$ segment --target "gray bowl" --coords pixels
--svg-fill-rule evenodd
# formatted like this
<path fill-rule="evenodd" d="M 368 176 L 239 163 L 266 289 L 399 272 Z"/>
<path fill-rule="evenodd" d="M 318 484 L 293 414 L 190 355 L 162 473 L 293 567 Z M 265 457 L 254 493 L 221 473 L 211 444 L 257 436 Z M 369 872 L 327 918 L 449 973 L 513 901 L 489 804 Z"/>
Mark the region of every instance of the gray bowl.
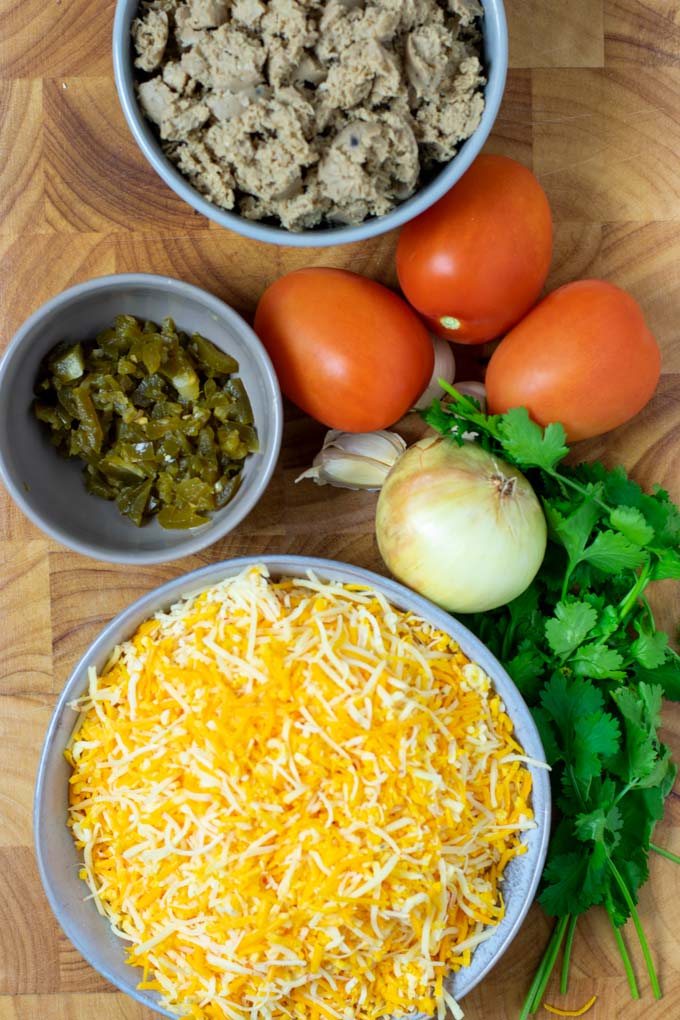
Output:
<path fill-rule="evenodd" d="M 194 553 L 226 535 L 250 512 L 266 489 L 278 458 L 282 431 L 282 399 L 272 363 L 255 333 L 233 309 L 198 287 L 168 277 L 142 274 L 124 274 L 93 279 L 61 293 L 42 306 L 20 327 L 0 363 L 0 477 L 19 507 L 46 534 L 78 552 L 104 561 L 141 564 L 163 562 Z M 238 360 L 240 374 L 250 398 L 261 451 L 246 458 L 241 487 L 230 503 L 212 515 L 210 523 L 187 531 L 165 530 L 154 520 L 139 529 L 119 513 L 116 505 L 86 492 L 79 460 L 62 458 L 50 444 L 47 432 L 32 414 L 33 387 L 42 357 L 63 339 L 84 340 L 112 324 L 114 316 L 120 312 L 159 322 L 167 315 L 173 318 L 180 329 L 200 332 Z"/>
<path fill-rule="evenodd" d="M 78 877 L 80 859 L 67 824 L 67 794 L 70 769 L 63 755 L 77 717 L 67 704 L 86 690 L 88 667 L 103 668 L 113 647 L 130 637 L 141 623 L 156 612 L 167 608 L 183 596 L 195 594 L 255 563 L 265 563 L 272 576 L 303 576 L 312 569 L 321 579 L 368 584 L 384 594 L 395 606 L 416 613 L 456 639 L 463 651 L 489 674 L 514 724 L 516 736 L 530 757 L 544 763 L 544 751 L 530 712 L 510 678 L 486 647 L 454 618 L 397 583 L 360 568 L 328 560 L 298 556 L 267 556 L 241 558 L 214 564 L 171 581 L 138 600 L 115 618 L 101 633 L 76 666 L 59 698 L 49 725 L 39 765 L 34 806 L 34 837 L 41 880 L 54 914 L 73 945 L 108 980 L 141 1003 L 167 1017 L 174 1015 L 160 1007 L 158 994 L 136 989 L 142 972 L 124 963 L 124 947 L 86 896 L 86 885 Z M 470 966 L 453 975 L 450 986 L 453 995 L 461 999 L 490 971 L 516 935 L 534 897 L 547 850 L 550 824 L 550 790 L 547 769 L 530 765 L 533 781 L 533 808 L 538 827 L 524 834 L 527 851 L 508 865 L 503 887 L 507 913 L 491 937 L 477 948 Z"/>
<path fill-rule="evenodd" d="M 330 246 L 365 240 L 398 227 L 421 213 L 444 195 L 463 174 L 481 150 L 491 131 L 500 107 L 506 80 L 508 57 L 508 35 L 503 0 L 481 0 L 484 11 L 484 58 L 487 74 L 485 93 L 485 109 L 477 130 L 460 148 L 455 157 L 428 183 L 407 200 L 383 216 L 370 219 L 358 225 L 314 229 L 298 232 L 249 220 L 220 208 L 201 195 L 164 155 L 154 128 L 142 114 L 135 95 L 130 27 L 139 5 L 138 0 L 117 0 L 113 32 L 113 61 L 115 81 L 121 106 L 133 136 L 146 159 L 170 188 L 193 208 L 218 224 L 252 239 L 275 244 L 302 247 Z"/>

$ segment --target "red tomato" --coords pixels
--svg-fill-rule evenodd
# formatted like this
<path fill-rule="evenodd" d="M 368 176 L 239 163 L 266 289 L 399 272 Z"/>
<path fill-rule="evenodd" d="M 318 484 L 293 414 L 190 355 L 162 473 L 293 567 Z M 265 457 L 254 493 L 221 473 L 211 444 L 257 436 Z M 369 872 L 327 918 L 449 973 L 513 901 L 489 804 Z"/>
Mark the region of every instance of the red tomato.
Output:
<path fill-rule="evenodd" d="M 401 298 L 381 284 L 348 271 L 328 268 L 306 268 L 289 273 L 273 283 L 262 295 L 255 316 L 255 329 L 272 359 L 283 393 L 305 412 L 331 428 L 354 432 L 370 431 L 391 425 L 410 409 L 430 381 L 435 364 L 430 334 L 414 312 Z"/>
<path fill-rule="evenodd" d="M 507 157 L 482 154 L 444 197 L 402 229 L 397 246 L 397 269 L 400 285 L 408 301 L 424 316 L 433 332 L 457 343 L 482 343 L 500 336 L 521 319 L 537 300 L 547 276 L 552 253 L 552 226 L 549 206 L 544 190 L 529 169 Z"/>
<path fill-rule="evenodd" d="M 656 341 L 645 324 L 640 307 L 628 293 L 609 283 L 596 280 L 584 280 L 563 286 L 547 296 L 505 337 L 492 355 L 486 374 L 487 403 L 491 413 L 502 413 L 513 407 L 525 406 L 535 421 L 544 426 L 551 422 L 562 422 L 571 441 L 594 437 L 631 419 L 651 398 L 660 376 L 660 352 Z"/>

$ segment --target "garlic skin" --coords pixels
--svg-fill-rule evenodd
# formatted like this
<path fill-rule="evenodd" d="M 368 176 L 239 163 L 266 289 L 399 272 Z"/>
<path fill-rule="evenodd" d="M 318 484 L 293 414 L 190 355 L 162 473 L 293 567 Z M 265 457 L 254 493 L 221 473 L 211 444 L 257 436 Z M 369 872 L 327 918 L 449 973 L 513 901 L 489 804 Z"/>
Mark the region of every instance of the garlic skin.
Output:
<path fill-rule="evenodd" d="M 426 410 L 431 404 L 433 399 L 442 397 L 444 391 L 438 382 L 440 378 L 449 383 L 454 383 L 456 369 L 454 352 L 450 342 L 440 337 L 431 335 L 434 351 L 434 366 L 432 375 L 429 383 L 414 405 L 414 410 Z"/>
<path fill-rule="evenodd" d="M 319 485 L 330 485 L 346 489 L 375 491 L 381 488 L 391 468 L 404 451 L 407 444 L 398 434 L 385 430 L 368 433 L 353 433 L 331 430 L 326 435 L 321 451 L 315 457 L 311 468 L 301 474 L 294 482 L 309 478 Z"/>

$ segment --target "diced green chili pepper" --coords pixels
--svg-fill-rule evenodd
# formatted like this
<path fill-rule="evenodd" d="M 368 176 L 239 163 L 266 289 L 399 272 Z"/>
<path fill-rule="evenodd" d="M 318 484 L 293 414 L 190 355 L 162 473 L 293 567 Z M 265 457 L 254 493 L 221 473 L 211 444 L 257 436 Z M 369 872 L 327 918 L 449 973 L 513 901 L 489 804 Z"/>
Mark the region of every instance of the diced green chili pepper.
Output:
<path fill-rule="evenodd" d="M 239 366 L 237 360 L 219 349 L 213 344 L 197 333 L 193 333 L 189 345 L 189 350 L 197 362 L 199 366 L 216 374 L 231 375 L 238 371 Z"/>
<path fill-rule="evenodd" d="M 204 514 L 226 505 L 238 489 L 244 458 L 257 449 L 257 435 L 252 423 L 252 409 L 241 380 L 232 375 L 239 368 L 236 361 L 199 334 L 184 335 L 169 317 L 160 326 L 150 321 L 140 322 L 131 315 L 118 315 L 112 328 L 101 331 L 94 340 L 56 346 L 44 360 L 35 387 L 34 415 L 49 431 L 50 441 L 62 456 L 78 456 L 84 463 L 84 486 L 94 495 L 116 502 L 120 511 L 138 526 L 154 515 L 165 528 L 191 528 L 207 522 Z"/>
<path fill-rule="evenodd" d="M 199 526 L 209 522 L 209 518 L 198 514 L 190 509 L 182 509 L 174 507 L 165 507 L 158 512 L 157 518 L 160 525 L 166 529 L 187 529 Z"/>
<path fill-rule="evenodd" d="M 72 382 L 80 378 L 84 372 L 84 360 L 81 346 L 79 343 L 55 352 L 50 358 L 48 364 L 50 372 L 63 383 Z"/>
<path fill-rule="evenodd" d="M 131 486 L 120 489 L 116 499 L 117 506 L 121 513 L 128 517 L 138 528 L 142 523 L 151 493 L 153 482 L 152 478 L 136 486 Z"/>

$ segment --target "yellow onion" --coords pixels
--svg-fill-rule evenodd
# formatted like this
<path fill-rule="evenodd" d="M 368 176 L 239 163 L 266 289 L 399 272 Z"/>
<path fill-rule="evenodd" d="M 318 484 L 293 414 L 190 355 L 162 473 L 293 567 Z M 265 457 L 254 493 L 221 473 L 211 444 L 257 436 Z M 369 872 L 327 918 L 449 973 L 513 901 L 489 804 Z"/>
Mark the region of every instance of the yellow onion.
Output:
<path fill-rule="evenodd" d="M 538 571 L 545 553 L 548 530 L 540 504 L 528 480 L 516 469 L 470 441 L 461 446 L 446 438 L 426 438 L 407 449 L 391 470 L 382 489 L 377 505 L 376 530 L 379 549 L 387 567 L 398 580 L 451 612 L 464 613 L 490 610 L 511 601 L 527 588 Z"/>

